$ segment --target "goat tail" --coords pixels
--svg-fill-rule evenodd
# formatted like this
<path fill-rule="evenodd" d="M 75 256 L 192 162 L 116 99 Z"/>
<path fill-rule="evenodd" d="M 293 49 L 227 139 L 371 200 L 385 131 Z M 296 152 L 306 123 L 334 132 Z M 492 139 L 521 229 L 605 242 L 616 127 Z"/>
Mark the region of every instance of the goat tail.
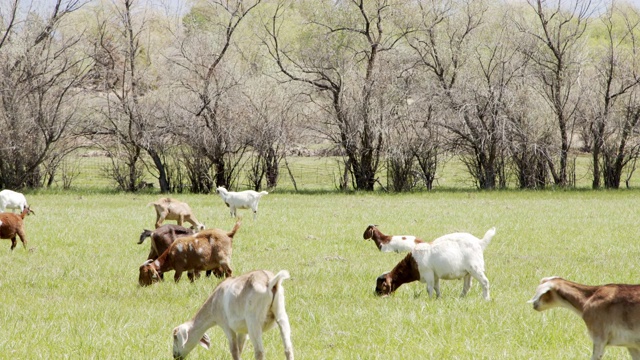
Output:
<path fill-rule="evenodd" d="M 242 224 L 241 218 L 238 218 L 232 230 L 226 234 L 231 238 L 233 238 L 235 234 L 238 230 L 240 228 L 241 222 Z"/>
<path fill-rule="evenodd" d="M 289 328 L 288 316 L 285 307 L 285 300 L 284 289 L 281 284 L 283 280 L 291 278 L 288 270 L 281 270 L 267 283 L 272 296 L 271 309 L 274 315 L 276 321 L 281 330 L 281 333 L 285 342 L 285 347 L 287 347 L 284 332 L 288 332 L 291 330 L 283 330 Z"/>
<path fill-rule="evenodd" d="M 146 229 L 141 233 L 139 241 L 137 244 L 142 244 L 145 240 L 146 238 L 151 236 L 153 232 L 152 230 L 146 230 Z"/>
<path fill-rule="evenodd" d="M 290 278 L 290 273 L 286 270 L 280 270 L 268 283 L 268 287 L 272 294 L 272 308 L 277 318 L 279 317 L 279 313 L 284 309 L 284 289 L 281 284 L 283 280 Z"/>
<path fill-rule="evenodd" d="M 279 290 L 281 282 L 286 279 L 290 279 L 290 273 L 286 270 L 280 270 L 269 282 L 269 288 L 270 290 L 271 288 L 274 293 Z"/>
<path fill-rule="evenodd" d="M 480 241 L 482 249 L 484 250 L 490 242 L 493 237 L 496 233 L 496 229 L 497 228 L 493 227 L 487 231 L 484 236 Z"/>
<path fill-rule="evenodd" d="M 259 193 L 260 197 L 266 195 L 268 195 L 268 192 L 266 191 L 262 191 L 260 192 Z"/>

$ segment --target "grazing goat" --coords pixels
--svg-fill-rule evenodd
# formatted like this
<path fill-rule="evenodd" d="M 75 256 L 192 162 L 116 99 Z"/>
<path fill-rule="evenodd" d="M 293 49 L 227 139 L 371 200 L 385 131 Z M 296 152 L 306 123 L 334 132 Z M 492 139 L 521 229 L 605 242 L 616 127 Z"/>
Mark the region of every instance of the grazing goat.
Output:
<path fill-rule="evenodd" d="M 197 220 L 193 214 L 191 209 L 188 204 L 171 198 L 162 198 L 154 202 L 149 203 L 148 206 L 153 205 L 156 211 L 157 217 L 155 225 L 156 228 L 160 227 L 164 220 L 176 220 L 181 227 L 185 221 L 191 223 L 193 229 L 202 230 L 206 227 Z"/>
<path fill-rule="evenodd" d="M 282 270 L 274 276 L 271 272 L 264 270 L 258 270 L 233 278 L 228 278 L 219 284 L 193 318 L 189 321 L 180 325 L 173 329 L 173 358 L 182 359 L 199 343 L 208 350 L 210 345 L 210 338 L 205 334 L 206 330 L 216 325 L 220 326 L 228 338 L 231 355 L 234 360 L 239 359 L 248 335 L 254 347 L 255 359 L 264 359 L 264 349 L 262 339 L 263 332 L 278 324 L 287 360 L 294 360 L 292 343 L 290 337 L 291 330 L 285 307 L 284 289 L 280 282 L 291 277 L 286 270 Z"/>
<path fill-rule="evenodd" d="M 23 221 L 26 216 L 33 212 L 26 206 L 22 211 L 20 215 L 12 213 L 0 213 L 0 239 L 11 239 L 12 244 L 11 247 L 11 251 L 15 248 L 17 243 L 16 236 L 19 236 L 22 243 L 26 250 L 27 239 L 24 230 Z"/>
<path fill-rule="evenodd" d="M 485 300 L 490 300 L 489 289 L 489 282 L 485 274 L 485 270 L 483 252 L 495 234 L 495 228 L 490 228 L 481 240 L 468 233 L 452 233 L 436 239 L 430 243 L 419 244 L 389 272 L 378 277 L 375 292 L 379 295 L 387 295 L 392 293 L 404 283 L 416 281 L 426 282 L 429 296 L 431 298 L 434 288 L 436 292 L 436 297 L 440 297 L 439 283 L 440 279 L 450 280 L 464 278 L 463 290 L 461 296 L 465 296 L 471 285 L 471 277 L 476 278 L 483 288 L 483 296 Z"/>
<path fill-rule="evenodd" d="M 223 187 L 218 187 L 215 192 L 220 195 L 220 196 L 228 207 L 229 207 L 231 216 L 236 218 L 236 209 L 252 209 L 253 213 L 253 218 L 256 219 L 258 207 L 258 203 L 261 197 L 269 193 L 266 191 L 257 192 L 252 190 L 247 190 L 239 192 L 228 191 Z"/>
<path fill-rule="evenodd" d="M 21 193 L 6 189 L 1 191 L 0 192 L 0 212 L 5 212 L 6 209 L 19 210 L 19 212 L 23 212 L 24 208 L 28 208 L 28 205 L 25 196 Z"/>
<path fill-rule="evenodd" d="M 385 252 L 403 252 L 412 250 L 417 244 L 425 242 L 416 237 L 409 235 L 395 235 L 397 236 L 386 235 L 379 231 L 376 225 L 369 225 L 364 232 L 363 237 L 365 240 L 372 239 L 380 251 Z"/>
<path fill-rule="evenodd" d="M 151 237 L 151 245 L 149 254 L 147 259 L 155 260 L 174 242 L 176 238 L 195 234 L 193 229 L 183 227 L 183 226 L 171 224 L 165 224 L 153 231 L 145 229 L 141 234 L 138 244 L 142 244 L 147 237 Z M 208 278 L 211 274 L 212 270 L 207 270 L 206 275 Z M 196 277 L 200 275 L 197 272 Z M 159 275 L 163 278 L 162 274 Z"/>
<path fill-rule="evenodd" d="M 165 224 L 153 230 L 144 230 L 141 234 L 138 244 L 142 244 L 147 237 L 151 237 L 151 245 L 149 254 L 147 259 L 157 259 L 174 241 L 177 238 L 194 234 L 193 230 L 179 225 L 169 224 Z"/>
<path fill-rule="evenodd" d="M 215 275 L 229 277 L 232 273 L 230 266 L 232 250 L 232 243 L 233 237 L 241 225 L 239 220 L 230 233 L 220 229 L 207 229 L 193 235 L 177 238 L 162 255 L 155 260 L 149 259 L 140 266 L 139 285 L 148 286 L 162 279 L 164 273 L 171 270 L 175 270 L 174 279 L 178 283 L 183 271 L 188 271 L 189 279 L 193 282 L 199 271 L 213 270 Z"/>
<path fill-rule="evenodd" d="M 564 307 L 573 311 L 584 320 L 593 343 L 592 360 L 601 359 L 607 346 L 626 346 L 633 360 L 640 360 L 640 285 L 614 284 L 609 284 L 598 286 L 583 285 L 557 277 L 542 278 L 534 296 L 529 302 L 537 312 L 556 307 Z"/>

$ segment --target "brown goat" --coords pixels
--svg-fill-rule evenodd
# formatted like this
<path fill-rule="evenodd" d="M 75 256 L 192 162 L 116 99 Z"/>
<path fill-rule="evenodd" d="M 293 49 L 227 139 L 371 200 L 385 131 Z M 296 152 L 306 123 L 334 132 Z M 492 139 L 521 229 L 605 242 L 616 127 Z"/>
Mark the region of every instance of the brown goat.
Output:
<path fill-rule="evenodd" d="M 194 234 L 193 230 L 179 225 L 169 224 L 165 224 L 154 230 L 144 230 L 141 234 L 138 244 L 142 244 L 147 237 L 151 237 L 151 245 L 149 254 L 147 259 L 157 259 L 174 241 L 177 238 Z"/>
<path fill-rule="evenodd" d="M 177 238 L 157 260 L 148 260 L 140 266 L 139 284 L 144 287 L 161 280 L 162 274 L 171 270 L 175 271 L 174 280 L 178 283 L 183 271 L 194 272 L 188 274 L 190 281 L 194 281 L 198 271 L 214 270 L 214 275 L 228 277 L 232 275 L 232 271 L 230 267 L 233 237 L 242 223 L 238 221 L 230 232 L 219 229 L 207 229 L 193 235 Z"/>
<path fill-rule="evenodd" d="M 191 209 L 187 203 L 178 201 L 178 200 L 170 198 L 162 198 L 154 202 L 147 204 L 155 207 L 157 217 L 156 220 L 155 227 L 159 228 L 165 220 L 176 220 L 181 227 L 185 221 L 191 223 L 193 228 L 197 230 L 202 230 L 206 227 L 197 220 L 193 214 Z"/>
<path fill-rule="evenodd" d="M 15 248 L 17 243 L 16 236 L 19 236 L 22 243 L 26 250 L 27 239 L 24 231 L 23 222 L 24 218 L 30 213 L 34 213 L 27 205 L 23 210 L 20 215 L 12 213 L 0 213 L 0 239 L 11 239 L 12 244 L 11 247 L 11 251 Z"/>
<path fill-rule="evenodd" d="M 155 260 L 174 242 L 176 238 L 187 236 L 195 234 L 193 229 L 183 227 L 183 226 L 171 224 L 165 224 L 155 230 L 144 230 L 141 234 L 138 244 L 142 244 L 147 237 L 151 237 L 151 245 L 149 254 L 147 259 Z M 212 270 L 207 270 L 206 275 L 208 278 L 211 274 Z M 216 272 L 216 276 L 221 277 L 217 271 Z M 198 277 L 199 273 L 194 274 Z"/>
<path fill-rule="evenodd" d="M 605 346 L 618 346 L 627 347 L 632 359 L 640 359 L 640 285 L 620 284 L 609 284 L 597 286 L 590 286 L 577 283 L 554 276 L 542 279 L 533 298 L 529 301 L 537 311 L 542 311 L 557 307 L 563 307 L 573 311 L 584 320 L 593 343 L 593 350 L 591 359 L 601 359 L 605 351 Z"/>

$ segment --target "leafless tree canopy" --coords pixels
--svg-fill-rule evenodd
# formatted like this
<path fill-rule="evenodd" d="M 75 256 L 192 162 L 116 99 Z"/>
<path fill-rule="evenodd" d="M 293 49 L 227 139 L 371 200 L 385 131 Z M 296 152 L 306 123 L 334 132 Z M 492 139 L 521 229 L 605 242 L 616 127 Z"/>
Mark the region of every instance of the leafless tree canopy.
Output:
<path fill-rule="evenodd" d="M 640 153 L 640 79 L 638 65 L 640 14 L 633 6 L 612 1 L 606 9 L 592 1 L 528 0 L 501 2 L 478 0 L 314 0 L 242 1 L 192 0 L 179 9 L 166 8 L 151 0 L 56 0 L 43 10 L 30 0 L 10 0 L 0 5 L 0 186 L 14 188 L 47 186 L 62 177 L 66 188 L 73 177 L 67 161 L 79 147 L 96 147 L 109 155 L 110 163 L 102 171 L 121 189 L 134 192 L 148 185 L 143 181 L 146 173 L 156 177 L 161 192 L 187 191 L 208 193 L 217 186 L 276 189 L 283 167 L 295 182 L 287 157 L 300 154 L 296 148 L 313 145 L 320 154 L 337 158 L 341 168 L 337 187 L 344 190 L 372 190 L 409 191 L 437 186 L 439 174 L 450 158 L 462 162 L 477 188 L 572 186 L 575 158 L 582 155 L 591 159 L 592 188 L 618 188 L 630 178 Z"/>

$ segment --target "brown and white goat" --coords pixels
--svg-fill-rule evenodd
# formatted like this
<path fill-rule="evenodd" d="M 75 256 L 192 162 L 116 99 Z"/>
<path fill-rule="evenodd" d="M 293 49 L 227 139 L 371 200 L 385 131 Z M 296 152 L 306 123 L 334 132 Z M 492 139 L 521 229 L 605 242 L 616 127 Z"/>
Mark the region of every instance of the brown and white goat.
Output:
<path fill-rule="evenodd" d="M 534 296 L 529 302 L 537 312 L 556 307 L 563 307 L 573 311 L 584 320 L 593 343 L 592 360 L 601 359 L 607 346 L 626 346 L 633 360 L 640 360 L 640 285 L 614 284 L 609 284 L 598 286 L 583 285 L 557 277 L 542 278 Z"/>
<path fill-rule="evenodd" d="M 427 291 L 430 298 L 435 289 L 436 297 L 440 297 L 439 280 L 464 279 L 461 297 L 465 296 L 470 288 L 472 277 L 479 281 L 483 289 L 483 296 L 485 300 L 490 300 L 489 287 L 489 282 L 485 274 L 485 266 L 483 252 L 497 231 L 494 227 L 487 231 L 481 240 L 469 233 L 454 233 L 445 235 L 434 240 L 430 243 L 420 243 L 401 261 L 389 272 L 382 274 L 377 278 L 375 291 L 377 295 L 388 295 L 394 292 L 397 288 L 406 283 L 418 280 L 427 284 Z"/>
<path fill-rule="evenodd" d="M 184 271 L 189 272 L 189 278 L 193 283 L 198 271 L 213 270 L 215 275 L 229 277 L 233 273 L 230 267 L 232 251 L 232 239 L 242 223 L 238 221 L 230 233 L 220 229 L 207 229 L 193 235 L 177 238 L 161 256 L 155 260 L 148 260 L 140 266 L 139 285 L 148 286 L 160 280 L 163 273 L 171 270 L 175 271 L 174 279 L 177 283 Z"/>
<path fill-rule="evenodd" d="M 25 206 L 20 215 L 12 213 L 0 213 L 0 239 L 11 239 L 12 244 L 10 249 L 13 250 L 16 246 L 17 242 L 16 237 L 19 236 L 24 247 L 26 250 L 27 239 L 25 234 L 23 220 L 30 213 L 35 214 L 28 206 Z"/>
<path fill-rule="evenodd" d="M 423 240 L 419 239 L 415 236 L 409 235 L 400 235 L 392 236 L 383 234 L 377 227 L 377 225 L 368 225 L 363 235 L 364 240 L 372 239 L 380 251 L 385 252 L 400 252 L 411 251 L 417 244 L 425 242 Z"/>
<path fill-rule="evenodd" d="M 178 326 L 173 329 L 173 358 L 182 359 L 199 344 L 209 350 L 210 340 L 205 331 L 215 325 L 220 326 L 228 338 L 230 352 L 234 360 L 239 360 L 248 334 L 254 348 L 255 359 L 263 360 L 264 356 L 264 349 L 262 339 L 263 332 L 269 330 L 277 323 L 279 327 L 287 360 L 294 360 L 290 326 L 285 307 L 284 289 L 281 282 L 290 277 L 288 271 L 282 270 L 275 275 L 267 270 L 256 270 L 237 277 L 226 279 L 217 286 L 201 308 L 191 320 Z"/>
<path fill-rule="evenodd" d="M 206 227 L 197 220 L 188 204 L 172 198 L 162 198 L 154 202 L 149 203 L 148 206 L 153 204 L 157 216 L 155 226 L 156 228 L 160 227 L 165 220 L 176 220 L 181 227 L 185 221 L 191 223 L 193 229 L 202 230 Z"/>

